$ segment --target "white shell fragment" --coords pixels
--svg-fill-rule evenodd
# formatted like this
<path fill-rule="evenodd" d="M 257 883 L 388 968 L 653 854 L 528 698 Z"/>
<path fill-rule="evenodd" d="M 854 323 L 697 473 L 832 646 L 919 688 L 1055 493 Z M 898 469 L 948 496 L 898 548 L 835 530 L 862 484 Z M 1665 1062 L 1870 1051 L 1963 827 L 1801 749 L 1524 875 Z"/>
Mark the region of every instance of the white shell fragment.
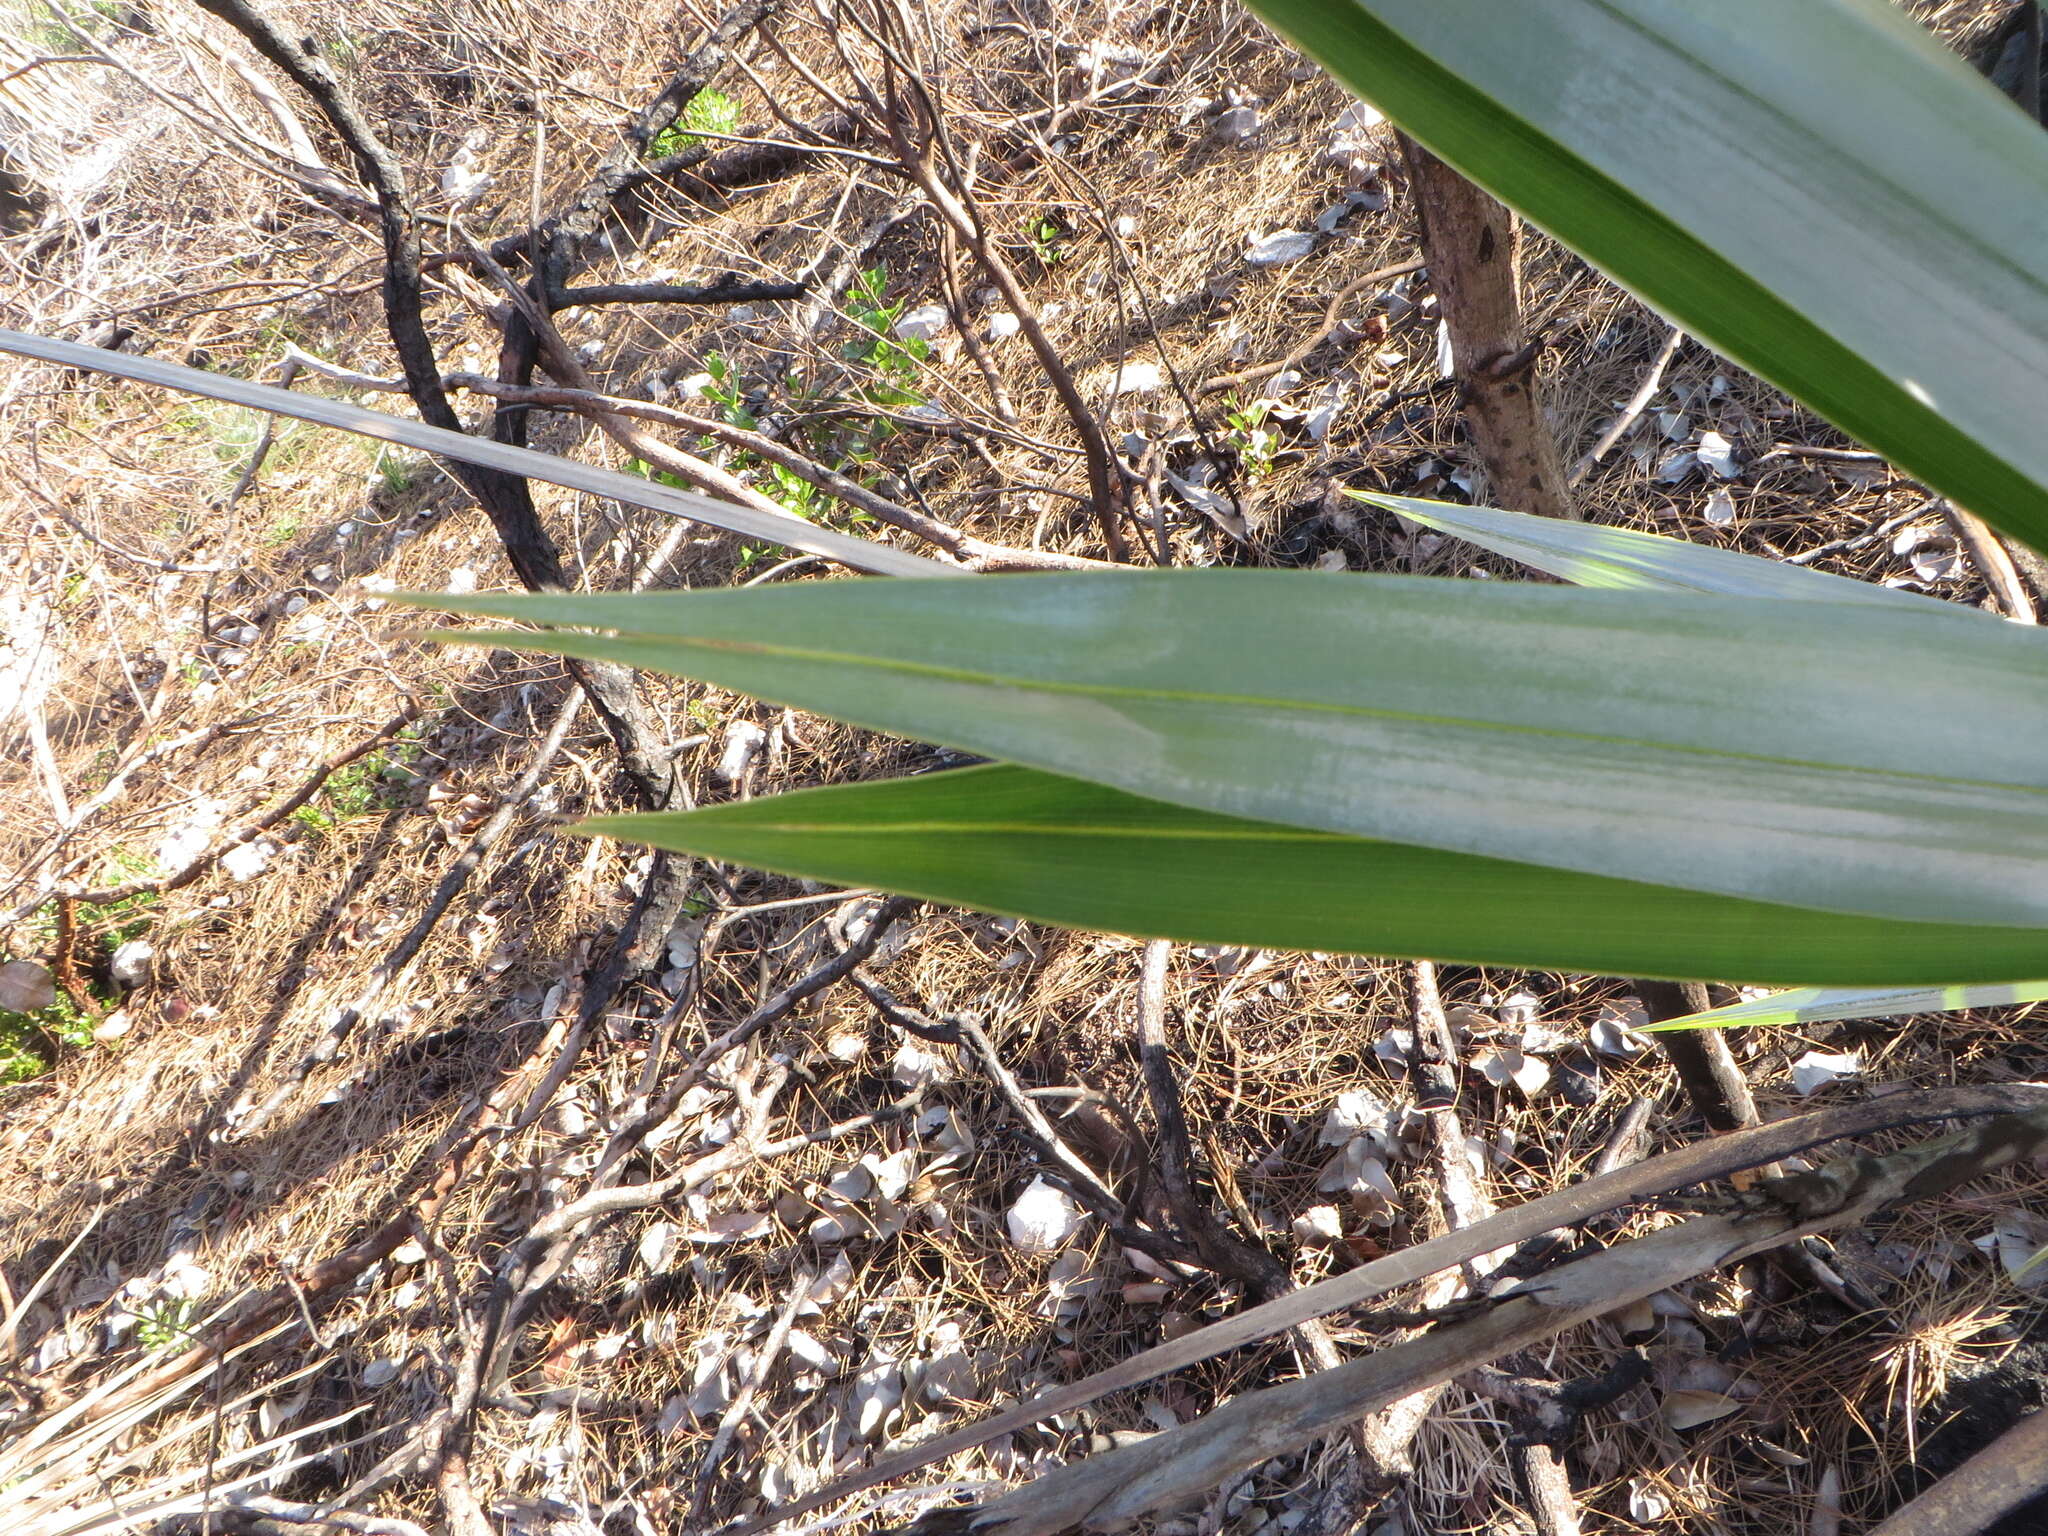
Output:
<path fill-rule="evenodd" d="M 1384 115 L 1365 101 L 1354 101 L 1345 107 L 1332 122 L 1322 152 L 1324 162 L 1335 166 L 1355 179 L 1369 179 L 1377 173 L 1384 148 L 1383 137 L 1379 131 L 1386 121 Z"/>
<path fill-rule="evenodd" d="M 1721 433 L 1709 430 L 1702 433 L 1695 451 L 1699 462 L 1716 476 L 1725 479 L 1734 478 L 1741 470 L 1736 460 L 1733 446 L 1729 439 Z"/>
<path fill-rule="evenodd" d="M 1542 1058 L 1511 1047 L 1486 1047 L 1475 1053 L 1469 1064 L 1495 1086 L 1514 1085 L 1526 1095 L 1533 1096 L 1542 1092 L 1550 1080 L 1550 1068 Z"/>
<path fill-rule="evenodd" d="M 766 742 L 767 732 L 760 726 L 750 721 L 735 721 L 727 727 L 720 759 L 715 771 L 721 782 L 731 784 L 743 778 L 755 757 Z"/>
<path fill-rule="evenodd" d="M 109 962 L 109 974 L 112 981 L 123 990 L 131 990 L 144 984 L 149 978 L 155 954 L 153 946 L 145 939 L 133 939 L 123 943 L 114 950 Z"/>
<path fill-rule="evenodd" d="M 1211 121 L 1210 135 L 1219 142 L 1230 144 L 1242 143 L 1253 136 L 1259 130 L 1261 119 L 1258 110 L 1251 106 L 1235 106 L 1220 113 Z"/>
<path fill-rule="evenodd" d="M 1671 1505 L 1668 1498 L 1644 1479 L 1631 1479 L 1629 1487 L 1628 1505 L 1630 1518 L 1640 1524 L 1648 1524 L 1661 1520 L 1670 1513 Z"/>
<path fill-rule="evenodd" d="M 890 1074 L 895 1082 L 907 1088 L 929 1088 L 950 1080 L 953 1074 L 947 1058 L 913 1038 L 906 1038 L 892 1059 Z"/>
<path fill-rule="evenodd" d="M 1304 1247 L 1319 1247 L 1334 1246 L 1343 1237 L 1341 1215 L 1334 1205 L 1319 1205 L 1307 1209 L 1292 1222 L 1292 1233 L 1297 1243 Z"/>
<path fill-rule="evenodd" d="M 2048 1221 L 2022 1209 L 2014 1208 L 2001 1214 L 1991 1232 L 1974 1240 L 1977 1247 L 1995 1255 L 2004 1274 L 2016 1287 L 2034 1293 L 2048 1286 Z"/>
<path fill-rule="evenodd" d="M 1067 1193 L 1049 1182 L 1042 1175 L 1035 1178 L 1006 1212 L 1006 1225 L 1011 1242 L 1023 1252 L 1039 1254 L 1055 1252 L 1072 1240 L 1082 1225 L 1084 1213 Z"/>
<path fill-rule="evenodd" d="M 1159 364 L 1150 361 L 1138 360 L 1124 362 L 1116 371 L 1111 383 L 1112 390 L 1119 395 L 1146 395 L 1158 393 L 1162 389 L 1163 379 Z"/>
<path fill-rule="evenodd" d="M 1673 1429 L 1682 1430 L 1705 1424 L 1739 1411 L 1743 1405 L 1739 1400 L 1718 1392 L 1702 1390 L 1681 1389 L 1668 1392 L 1663 1396 L 1662 1409 L 1665 1420 Z"/>
<path fill-rule="evenodd" d="M 278 845 L 266 838 L 258 838 L 231 848 L 219 859 L 220 868 L 234 880 L 244 882 L 252 880 L 266 869 L 277 851 Z"/>
<path fill-rule="evenodd" d="M 1246 263 L 1256 267 L 1276 266 L 1302 260 L 1313 253 L 1318 243 L 1318 236 L 1310 231 L 1279 230 L 1250 241 L 1244 252 Z"/>
<path fill-rule="evenodd" d="M 1368 1090 L 1358 1089 L 1340 1094 L 1327 1113 L 1319 1137 L 1319 1144 L 1326 1146 L 1341 1146 L 1355 1137 L 1376 1134 L 1384 1135 L 1388 1123 L 1389 1106 Z"/>
<path fill-rule="evenodd" d="M 1618 1000 L 1603 1003 L 1589 1031 L 1590 1041 L 1595 1051 L 1604 1055 L 1625 1058 L 1640 1054 L 1650 1043 L 1637 1031 L 1650 1022 L 1647 1009 L 1638 998 L 1625 997 Z"/>
<path fill-rule="evenodd" d="M 1792 1075 L 1795 1090 L 1803 1096 L 1809 1096 L 1834 1083 L 1856 1077 L 1862 1070 L 1860 1060 L 1854 1052 L 1834 1053 L 1809 1051 L 1792 1063 Z"/>
<path fill-rule="evenodd" d="M 909 310 L 897 319 L 892 330 L 898 339 L 929 341 L 946 328 L 949 322 L 948 310 L 941 304 L 929 304 Z"/>

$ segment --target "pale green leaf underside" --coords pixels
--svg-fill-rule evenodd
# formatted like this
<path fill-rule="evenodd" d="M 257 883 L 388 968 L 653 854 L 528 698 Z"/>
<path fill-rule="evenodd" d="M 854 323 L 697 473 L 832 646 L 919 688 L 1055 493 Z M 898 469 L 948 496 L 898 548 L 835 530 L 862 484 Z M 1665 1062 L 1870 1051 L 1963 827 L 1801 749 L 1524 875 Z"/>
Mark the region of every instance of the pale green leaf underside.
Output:
<path fill-rule="evenodd" d="M 689 812 L 600 817 L 573 829 L 838 884 L 886 889 L 1063 926 L 1201 943 L 1321 950 L 1618 974 L 1776 981 L 1932 982 L 1966 976 L 2039 974 L 2048 963 L 2048 932 L 1906 923 L 1814 912 L 1212 815 L 1005 764 L 868 784 L 803 791 Z"/>
<path fill-rule="evenodd" d="M 1298 572 L 1185 571 L 831 584 L 737 592 L 412 599 L 427 606 L 618 632 L 443 636 L 610 660 L 701 680 L 840 719 L 1213 812 L 1798 906 L 1924 921 L 2043 926 L 2048 920 L 2048 651 L 2039 632 L 1997 623 L 1939 624 L 1887 607 Z"/>
<path fill-rule="evenodd" d="M 2048 981 L 1979 982 L 1931 988 L 1905 987 L 1807 987 L 1691 1015 L 1649 1028 L 1653 1031 L 1684 1028 L 1746 1026 L 1778 1026 L 1888 1017 L 2029 1003 L 2048 999 Z M 1968 961 L 1967 945 L 1953 956 L 1960 961 Z"/>
<path fill-rule="evenodd" d="M 1254 0 L 1255 8 L 1423 142 L 1690 330 L 1993 522 L 2040 545 L 2048 534 L 2048 135 L 1881 0 L 1360 0 Z"/>
<path fill-rule="evenodd" d="M 1869 603 L 1918 613 L 1995 620 L 1986 613 L 1917 594 L 1745 554 L 1638 531 L 1529 514 L 1361 491 L 1347 493 L 1576 585 L 1608 589 L 1699 593 L 1808 601 Z"/>

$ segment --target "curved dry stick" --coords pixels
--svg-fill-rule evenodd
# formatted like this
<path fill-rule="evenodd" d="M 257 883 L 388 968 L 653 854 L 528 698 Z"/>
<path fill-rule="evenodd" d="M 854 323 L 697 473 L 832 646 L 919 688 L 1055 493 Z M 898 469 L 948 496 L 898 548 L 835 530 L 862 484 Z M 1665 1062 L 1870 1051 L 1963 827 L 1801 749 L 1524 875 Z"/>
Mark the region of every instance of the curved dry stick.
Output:
<path fill-rule="evenodd" d="M 1418 256 L 1368 271 L 1343 286 L 1328 301 L 1322 321 L 1313 331 L 1280 359 L 1248 368 L 1239 372 L 1208 377 L 1197 386 L 1196 393 L 1203 396 L 1260 382 L 1285 372 L 1301 363 L 1335 331 L 1341 319 L 1343 307 L 1358 292 L 1371 284 L 1422 270 L 1427 265 L 1426 258 Z"/>
<path fill-rule="evenodd" d="M 1148 1350 L 1075 1383 L 1049 1389 L 1017 1407 L 895 1455 L 731 1530 L 731 1536 L 748 1536 L 1061 1413 L 1068 1413 L 1109 1394 L 1264 1339 L 1312 1318 L 1351 1308 L 1497 1248 L 1512 1246 L 1561 1226 L 1577 1225 L 1615 1209 L 1783 1159 L 1831 1141 L 1940 1120 L 2020 1112 L 2048 1104 L 2048 1084 L 1910 1090 L 1723 1135 L 1613 1171 L 1286 1295 Z"/>

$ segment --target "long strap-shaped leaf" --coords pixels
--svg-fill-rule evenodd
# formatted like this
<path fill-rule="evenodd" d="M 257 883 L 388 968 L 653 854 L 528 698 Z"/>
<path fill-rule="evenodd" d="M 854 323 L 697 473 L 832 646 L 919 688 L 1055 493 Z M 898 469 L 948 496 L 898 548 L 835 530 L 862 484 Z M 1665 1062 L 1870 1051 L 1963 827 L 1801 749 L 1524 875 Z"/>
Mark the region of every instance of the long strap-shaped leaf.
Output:
<path fill-rule="evenodd" d="M 1881 0 L 1252 0 L 1255 8 L 1432 149 L 1693 332 L 2001 527 L 2041 544 L 2048 541 L 2048 135 Z"/>
<path fill-rule="evenodd" d="M 890 546 L 859 539 L 788 516 L 778 516 L 561 457 L 445 429 L 334 399 L 299 393 L 157 359 L 0 329 L 0 351 L 150 384 L 400 444 L 423 451 L 685 517 L 716 527 L 813 553 L 860 571 L 903 576 L 949 575 L 950 567 Z"/>
<path fill-rule="evenodd" d="M 2048 651 L 2038 632 L 1996 623 L 1939 623 L 1875 607 L 1315 573 L 1234 571 L 977 578 L 900 584 L 848 581 L 792 591 L 414 600 L 428 606 L 617 632 L 451 637 L 610 660 L 700 679 L 856 723 L 1224 814 L 1803 907 L 1919 921 L 2030 927 L 2048 924 Z"/>
<path fill-rule="evenodd" d="M 1904 590 L 1855 580 L 1778 561 L 1640 531 L 1503 510 L 1353 490 L 1349 494 L 1577 585 L 1598 588 L 1784 598 L 1797 601 L 1865 603 L 1922 614 L 1996 621 L 1992 614 Z"/>
<path fill-rule="evenodd" d="M 599 817 L 571 829 L 850 886 L 872 886 L 1071 927 L 1193 942 L 1405 956 L 1614 974 L 1872 983 L 2036 976 L 2048 968 L 2048 931 L 1910 923 L 1811 911 L 1214 815 L 1005 764 L 904 779 L 803 791 L 684 812 Z"/>
<path fill-rule="evenodd" d="M 1976 981 L 1938 987 L 1807 987 L 1691 1015 L 1651 1027 L 1655 1030 L 1740 1026 L 1776 1026 L 1898 1016 L 1965 1009 L 1997 1007 L 2048 1000 L 2048 980 Z M 1972 975 L 1980 978 L 1984 973 L 1969 964 Z"/>

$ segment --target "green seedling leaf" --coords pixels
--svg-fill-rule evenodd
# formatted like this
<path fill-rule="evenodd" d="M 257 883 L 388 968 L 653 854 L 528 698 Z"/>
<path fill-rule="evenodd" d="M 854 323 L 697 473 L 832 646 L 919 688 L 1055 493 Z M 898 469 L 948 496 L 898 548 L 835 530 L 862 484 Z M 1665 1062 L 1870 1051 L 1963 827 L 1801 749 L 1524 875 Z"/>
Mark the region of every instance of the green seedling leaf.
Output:
<path fill-rule="evenodd" d="M 1904 987 L 1819 987 L 1794 990 L 1653 1025 L 1640 1026 L 1644 1031 L 1741 1026 L 1769 1027 L 1888 1017 L 2029 1003 L 2048 999 L 2048 980 L 1976 982 L 1932 988 Z"/>

